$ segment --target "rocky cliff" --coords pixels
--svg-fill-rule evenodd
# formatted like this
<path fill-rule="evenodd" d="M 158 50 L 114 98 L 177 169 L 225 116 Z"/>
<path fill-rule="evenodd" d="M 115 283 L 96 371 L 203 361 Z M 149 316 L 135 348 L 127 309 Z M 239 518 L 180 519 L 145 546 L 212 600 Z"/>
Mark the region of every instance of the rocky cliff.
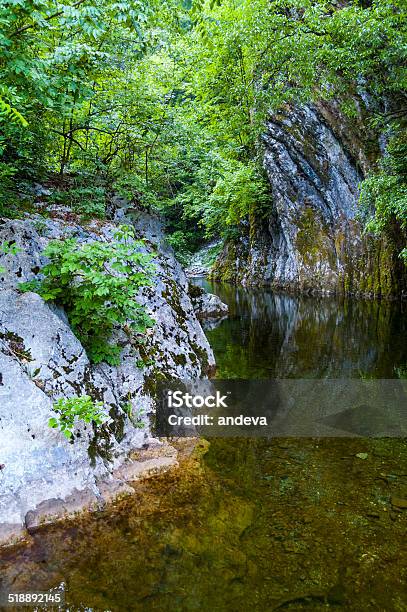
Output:
<path fill-rule="evenodd" d="M 0 220 L 0 243 L 14 244 L 21 251 L 0 256 L 0 456 L 0 543 L 20 537 L 40 524 L 82 509 L 99 507 L 118 494 L 132 491 L 127 482 L 153 471 L 165 469 L 177 462 L 175 450 L 153 438 L 150 427 L 155 381 L 165 378 L 192 378 L 203 376 L 214 364 L 214 357 L 194 312 L 188 292 L 187 280 L 171 249 L 166 245 L 158 219 L 142 214 L 133 221 L 137 235 L 145 240 L 145 248 L 154 254 L 155 273 L 153 286 L 142 290 L 139 301 L 145 304 L 156 323 L 142 344 L 132 343 L 124 330 L 117 330 L 115 340 L 123 347 L 119 366 L 113 367 L 103 363 L 96 365 L 91 364 L 82 345 L 72 331 L 64 310 L 45 302 L 38 294 L 18 292 L 18 282 L 33 279 L 44 263 L 43 250 L 51 238 L 76 237 L 80 243 L 93 240 L 109 241 L 117 226 L 111 222 L 91 222 L 86 227 L 67 219 L 66 211 L 53 211 L 51 219 L 34 215 L 22 220 Z M 74 442 L 64 438 L 60 432 L 49 428 L 48 419 L 52 416 L 55 399 L 86 394 L 102 402 L 109 411 L 111 423 L 98 431 L 85 424 L 76 429 Z"/>
<path fill-rule="evenodd" d="M 361 119 L 352 123 L 344 118 L 334 105 L 321 105 L 292 109 L 270 118 L 264 138 L 265 149 L 264 164 L 271 186 L 272 204 L 270 211 L 264 218 L 252 220 L 242 232 L 241 238 L 227 243 L 213 270 L 213 278 L 246 284 L 267 284 L 284 289 L 326 293 L 342 292 L 373 296 L 397 296 L 407 289 L 406 274 L 398 255 L 401 249 L 389 239 L 379 239 L 363 233 L 362 225 L 358 218 L 358 187 L 366 172 L 371 169 L 380 152 L 380 140 L 365 127 Z"/>

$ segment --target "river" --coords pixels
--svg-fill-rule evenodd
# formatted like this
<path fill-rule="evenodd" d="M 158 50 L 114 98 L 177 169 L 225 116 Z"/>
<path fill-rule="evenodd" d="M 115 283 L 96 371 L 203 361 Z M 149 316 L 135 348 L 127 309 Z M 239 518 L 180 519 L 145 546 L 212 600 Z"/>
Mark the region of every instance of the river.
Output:
<path fill-rule="evenodd" d="M 68 610 L 235 612 L 285 610 L 403 611 L 407 609 L 405 532 L 407 511 L 395 505 L 394 500 L 407 498 L 407 447 L 404 439 L 327 439 L 223 439 L 200 442 L 194 452 L 177 470 L 137 485 L 135 495 L 115 504 L 110 510 L 36 532 L 29 544 L 0 553 L 0 589 L 43 590 L 64 583 Z M 250 290 L 201 282 L 203 286 L 220 296 L 230 307 L 230 317 L 206 332 L 217 358 L 218 378 L 406 378 L 407 369 L 407 304 L 290 296 L 264 290 Z"/>
<path fill-rule="evenodd" d="M 207 290 L 218 295 L 229 307 L 229 317 L 207 334 L 217 360 L 217 376 L 224 379 L 289 378 L 397 378 L 407 375 L 407 303 L 339 298 L 298 296 L 272 292 L 265 289 L 249 290 L 231 285 L 212 283 L 200 278 L 198 283 Z"/>

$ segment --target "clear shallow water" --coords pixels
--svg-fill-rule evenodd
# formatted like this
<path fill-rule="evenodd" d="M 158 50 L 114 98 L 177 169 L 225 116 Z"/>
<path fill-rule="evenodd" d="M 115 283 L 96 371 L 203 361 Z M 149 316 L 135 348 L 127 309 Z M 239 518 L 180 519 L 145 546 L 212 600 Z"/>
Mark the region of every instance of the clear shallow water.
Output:
<path fill-rule="evenodd" d="M 217 358 L 217 378 L 361 378 L 395 378 L 407 376 L 407 302 L 393 302 L 309 297 L 275 293 L 265 289 L 251 290 L 224 284 L 212 283 L 204 279 L 197 279 L 195 283 L 216 294 L 229 306 L 229 317 L 212 330 L 208 328 L 207 335 Z"/>
<path fill-rule="evenodd" d="M 179 470 L 135 486 L 135 495 L 104 512 L 60 526 L 39 530 L 29 544 L 0 554 L 0 588 L 11 590 L 44 590 L 65 582 L 68 610 L 159 611 L 233 612 L 287 610 L 402 611 L 407 608 L 405 589 L 407 575 L 405 547 L 406 512 L 393 505 L 392 498 L 407 497 L 407 452 L 405 440 L 277 439 L 273 440 L 223 439 L 200 444 L 194 456 L 184 461 Z M 289 297 L 264 291 L 247 292 L 230 286 L 210 286 L 230 307 L 230 318 L 207 332 L 218 362 L 219 378 L 320 377 L 398 377 L 406 373 L 406 317 L 399 304 Z"/>

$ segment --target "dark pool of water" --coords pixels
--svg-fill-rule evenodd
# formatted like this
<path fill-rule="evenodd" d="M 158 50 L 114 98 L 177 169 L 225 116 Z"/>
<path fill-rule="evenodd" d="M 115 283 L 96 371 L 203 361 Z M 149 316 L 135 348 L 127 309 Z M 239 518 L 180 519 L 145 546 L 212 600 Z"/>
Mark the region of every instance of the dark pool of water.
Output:
<path fill-rule="evenodd" d="M 135 495 L 107 510 L 80 521 L 39 531 L 28 545 L 0 554 L 0 589 L 45 590 L 64 582 L 69 610 L 237 612 L 286 610 L 399 611 L 407 609 L 405 540 L 406 512 L 394 505 L 394 499 L 407 498 L 407 457 L 405 440 L 331 439 L 220 440 L 202 443 L 196 458 L 183 464 L 181 469 L 137 486 Z M 230 286 L 210 285 L 210 289 L 230 305 L 230 317 L 215 328 L 207 332 L 218 362 L 219 378 L 310 377 L 398 377 L 406 375 L 406 317 L 400 304 L 292 297 L 265 291 L 243 291 Z"/>
<path fill-rule="evenodd" d="M 195 283 L 216 294 L 229 306 L 229 316 L 216 327 L 207 329 L 207 334 L 216 356 L 218 377 L 247 379 L 266 378 L 398 378 L 407 376 L 407 302 L 395 302 L 299 296 L 276 293 L 266 289 L 248 290 L 231 285 L 210 282 L 204 279 L 195 279 Z"/>

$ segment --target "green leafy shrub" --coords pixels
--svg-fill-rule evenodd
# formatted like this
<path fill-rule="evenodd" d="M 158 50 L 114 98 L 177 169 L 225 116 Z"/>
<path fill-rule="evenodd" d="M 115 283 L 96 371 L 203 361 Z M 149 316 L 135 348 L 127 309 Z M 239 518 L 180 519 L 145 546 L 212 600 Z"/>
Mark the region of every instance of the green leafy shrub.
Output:
<path fill-rule="evenodd" d="M 11 217 L 17 216 L 16 203 L 18 199 L 15 192 L 15 182 L 14 177 L 17 172 L 17 168 L 6 163 L 0 161 L 0 216 Z M 1 148 L 1 142 L 0 144 L 0 150 Z"/>
<path fill-rule="evenodd" d="M 93 423 L 98 427 L 109 421 L 111 417 L 104 411 L 103 402 L 94 402 L 89 396 L 85 395 L 84 396 L 59 399 L 54 405 L 54 411 L 59 415 L 49 419 L 48 424 L 51 428 L 58 428 L 66 438 L 71 439 L 73 435 L 74 428 L 77 421 L 82 421 L 86 423 Z"/>
<path fill-rule="evenodd" d="M 22 251 L 23 250 L 14 243 L 10 242 L 3 242 L 0 246 L 0 253 L 7 255 L 9 254 L 14 255 L 15 255 Z"/>
<path fill-rule="evenodd" d="M 265 181 L 259 174 L 254 163 L 244 164 L 231 160 L 226 163 L 222 174 L 218 179 L 208 201 L 208 207 L 205 211 L 204 219 L 209 231 L 216 234 L 219 225 L 226 224 L 226 226 L 237 226 L 241 220 L 253 213 L 260 215 L 262 210 L 270 200 L 267 192 L 268 188 Z"/>
<path fill-rule="evenodd" d="M 86 219 L 94 217 L 101 218 L 105 218 L 106 195 L 104 187 L 83 187 L 78 187 L 66 190 L 58 190 L 53 192 L 49 199 L 50 203 L 60 204 L 71 207 L 74 211 L 80 214 Z"/>
<path fill-rule="evenodd" d="M 382 159 L 377 173 L 370 176 L 362 183 L 360 200 L 361 210 L 367 219 L 366 228 L 377 234 L 388 231 L 396 223 L 405 237 L 407 230 L 407 137 L 403 135 L 397 135 L 390 141 L 385 155 Z M 407 250 L 405 247 L 400 254 L 403 259 L 407 260 Z"/>
<path fill-rule="evenodd" d="M 157 197 L 153 190 L 150 189 L 145 180 L 136 174 L 131 174 L 127 173 L 117 177 L 114 183 L 114 188 L 117 193 L 124 198 L 135 207 L 138 208 L 147 210 L 156 208 L 158 201 Z"/>
<path fill-rule="evenodd" d="M 13 123 L 17 123 L 25 127 L 29 126 L 26 120 L 16 108 L 7 103 L 0 97 L 0 121 L 9 121 Z"/>
<path fill-rule="evenodd" d="M 67 313 L 71 326 L 84 345 L 91 360 L 95 363 L 105 361 L 112 365 L 119 364 L 120 347 L 108 342 L 114 326 L 128 324 L 131 329 L 140 334 L 153 325 L 153 321 L 143 306 L 136 301 L 136 296 L 140 288 L 150 285 L 154 268 L 151 255 L 142 251 L 144 243 L 135 239 L 133 227 L 121 226 L 109 243 L 97 241 L 79 244 L 76 239 L 71 239 L 51 241 L 43 253 L 51 260 L 41 271 L 44 276 L 43 281 L 32 281 L 19 285 L 23 291 L 36 291 L 47 301 L 53 301 L 63 306 Z"/>
<path fill-rule="evenodd" d="M 268 192 L 269 188 L 265 180 L 260 174 L 255 163 L 251 162 L 243 163 L 237 160 L 215 158 L 210 165 L 202 166 L 199 181 L 193 184 L 178 196 L 178 200 L 183 207 L 185 218 L 200 218 L 202 224 L 205 228 L 207 237 L 220 235 L 229 237 L 235 233 L 242 220 L 254 215 L 259 218 L 265 214 L 271 203 L 271 199 Z M 202 184 L 207 185 L 206 191 L 202 189 Z"/>
<path fill-rule="evenodd" d="M 180 230 L 178 230 L 167 236 L 167 240 L 168 242 L 174 250 L 175 255 L 178 260 L 183 266 L 187 266 L 191 260 L 192 254 L 191 250 L 189 248 L 189 242 L 187 234 Z"/>

